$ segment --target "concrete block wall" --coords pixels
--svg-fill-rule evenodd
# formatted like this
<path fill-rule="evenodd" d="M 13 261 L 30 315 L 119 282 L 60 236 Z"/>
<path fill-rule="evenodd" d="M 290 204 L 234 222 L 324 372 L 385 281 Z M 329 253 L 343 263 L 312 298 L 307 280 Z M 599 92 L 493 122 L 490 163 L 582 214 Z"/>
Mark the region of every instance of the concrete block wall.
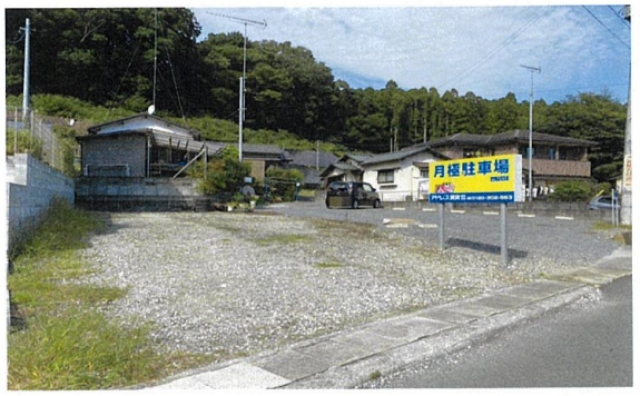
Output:
<path fill-rule="evenodd" d="M 7 208 L 9 227 L 9 249 L 26 236 L 39 224 L 54 197 L 59 197 L 73 204 L 74 200 L 75 188 L 73 180 L 48 165 L 44 164 L 27 154 L 17 154 L 7 158 Z"/>
<path fill-rule="evenodd" d="M 198 184 L 200 180 L 187 178 L 174 179 L 166 178 L 120 177 L 83 177 L 76 180 L 76 193 L 77 205 L 89 210 L 123 211 L 154 211 L 177 210 L 208 210 L 210 198 L 198 191 Z"/>

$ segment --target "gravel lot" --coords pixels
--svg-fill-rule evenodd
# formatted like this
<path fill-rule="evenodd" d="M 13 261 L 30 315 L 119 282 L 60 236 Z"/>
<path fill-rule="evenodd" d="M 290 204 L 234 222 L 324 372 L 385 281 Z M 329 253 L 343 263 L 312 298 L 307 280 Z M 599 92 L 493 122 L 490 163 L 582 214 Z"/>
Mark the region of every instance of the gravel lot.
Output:
<path fill-rule="evenodd" d="M 383 218 L 410 218 L 421 224 L 437 223 L 437 213 L 381 210 L 325 210 L 317 204 L 299 203 L 246 213 L 207 212 L 203 213 L 108 213 L 108 229 L 90 239 L 90 246 L 83 253 L 97 270 L 89 282 L 128 288 L 128 296 L 105 308 L 109 314 L 127 323 L 138 324 L 150 321 L 156 324 L 153 336 L 161 350 L 220 355 L 224 358 L 248 354 L 359 325 L 366 322 L 532 280 L 565 267 L 591 265 L 620 246 L 605 232 L 589 231 L 593 221 L 560 222 L 553 219 L 529 219 L 509 218 L 509 244 L 513 258 L 508 268 L 503 268 L 499 248 L 500 235 L 499 216 L 465 215 L 447 215 L 448 247 L 443 254 L 437 251 L 437 229 L 421 228 L 414 224 L 402 229 L 384 227 Z"/>

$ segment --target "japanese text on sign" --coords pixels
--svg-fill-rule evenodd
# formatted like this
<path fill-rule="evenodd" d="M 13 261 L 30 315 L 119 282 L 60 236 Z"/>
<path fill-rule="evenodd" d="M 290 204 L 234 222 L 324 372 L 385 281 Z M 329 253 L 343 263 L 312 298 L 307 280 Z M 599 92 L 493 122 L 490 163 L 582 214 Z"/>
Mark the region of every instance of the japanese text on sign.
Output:
<path fill-rule="evenodd" d="M 522 167 L 520 155 L 502 155 L 502 156 L 471 158 L 457 160 L 436 162 L 430 169 L 430 193 L 429 198 L 430 202 L 500 203 L 522 201 Z"/>

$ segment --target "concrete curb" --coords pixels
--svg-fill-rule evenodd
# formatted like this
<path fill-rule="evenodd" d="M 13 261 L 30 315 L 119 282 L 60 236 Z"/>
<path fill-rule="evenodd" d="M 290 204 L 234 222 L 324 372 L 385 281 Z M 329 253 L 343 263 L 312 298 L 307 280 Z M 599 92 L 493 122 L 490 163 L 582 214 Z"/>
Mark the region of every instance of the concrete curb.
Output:
<path fill-rule="evenodd" d="M 632 274 L 631 251 L 630 247 L 623 247 L 596 263 L 594 267 L 575 268 L 555 275 L 546 280 L 495 290 L 492 294 L 460 300 L 420 310 L 413 313 L 371 323 L 362 326 L 290 345 L 277 350 L 264 351 L 253 356 L 189 371 L 165 380 L 150 388 L 155 389 L 343 389 L 356 387 L 374 379 L 474 345 L 514 326 L 519 325 L 583 299 L 599 299 L 599 287 Z"/>
<path fill-rule="evenodd" d="M 583 286 L 573 290 L 515 310 L 502 313 L 476 320 L 467 325 L 448 329 L 434 336 L 424 338 L 414 342 L 373 355 L 339 367 L 334 367 L 324 372 L 278 387 L 285 389 L 344 389 L 357 387 L 379 376 L 386 376 L 393 373 L 419 364 L 427 360 L 450 354 L 481 342 L 495 335 L 512 327 L 563 307 L 584 298 L 597 298 L 598 291 L 594 287 Z"/>

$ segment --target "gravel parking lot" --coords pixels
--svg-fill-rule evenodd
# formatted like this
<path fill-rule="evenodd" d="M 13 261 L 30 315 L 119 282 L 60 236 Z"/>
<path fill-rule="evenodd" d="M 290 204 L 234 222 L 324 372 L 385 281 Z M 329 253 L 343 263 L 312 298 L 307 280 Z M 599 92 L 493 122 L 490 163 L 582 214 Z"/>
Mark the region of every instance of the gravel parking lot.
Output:
<path fill-rule="evenodd" d="M 205 212 L 143 213 L 110 213 L 107 230 L 92 237 L 84 254 L 98 271 L 87 281 L 128 288 L 128 295 L 105 309 L 114 317 L 133 324 L 152 322 L 156 325 L 152 335 L 161 350 L 221 355 L 221 359 L 248 354 L 359 325 L 366 322 L 532 280 L 566 267 L 590 265 L 613 251 L 618 245 L 607 233 L 589 230 L 593 221 L 509 218 L 511 264 L 504 269 L 499 250 L 500 233 L 499 216 L 447 214 L 447 249 L 441 254 L 437 248 L 437 229 L 423 228 L 418 225 L 437 223 L 437 213 L 385 209 L 347 210 L 328 210 L 315 203 L 294 203 L 248 213 Z M 387 228 L 383 219 L 412 219 L 406 228 Z"/>

